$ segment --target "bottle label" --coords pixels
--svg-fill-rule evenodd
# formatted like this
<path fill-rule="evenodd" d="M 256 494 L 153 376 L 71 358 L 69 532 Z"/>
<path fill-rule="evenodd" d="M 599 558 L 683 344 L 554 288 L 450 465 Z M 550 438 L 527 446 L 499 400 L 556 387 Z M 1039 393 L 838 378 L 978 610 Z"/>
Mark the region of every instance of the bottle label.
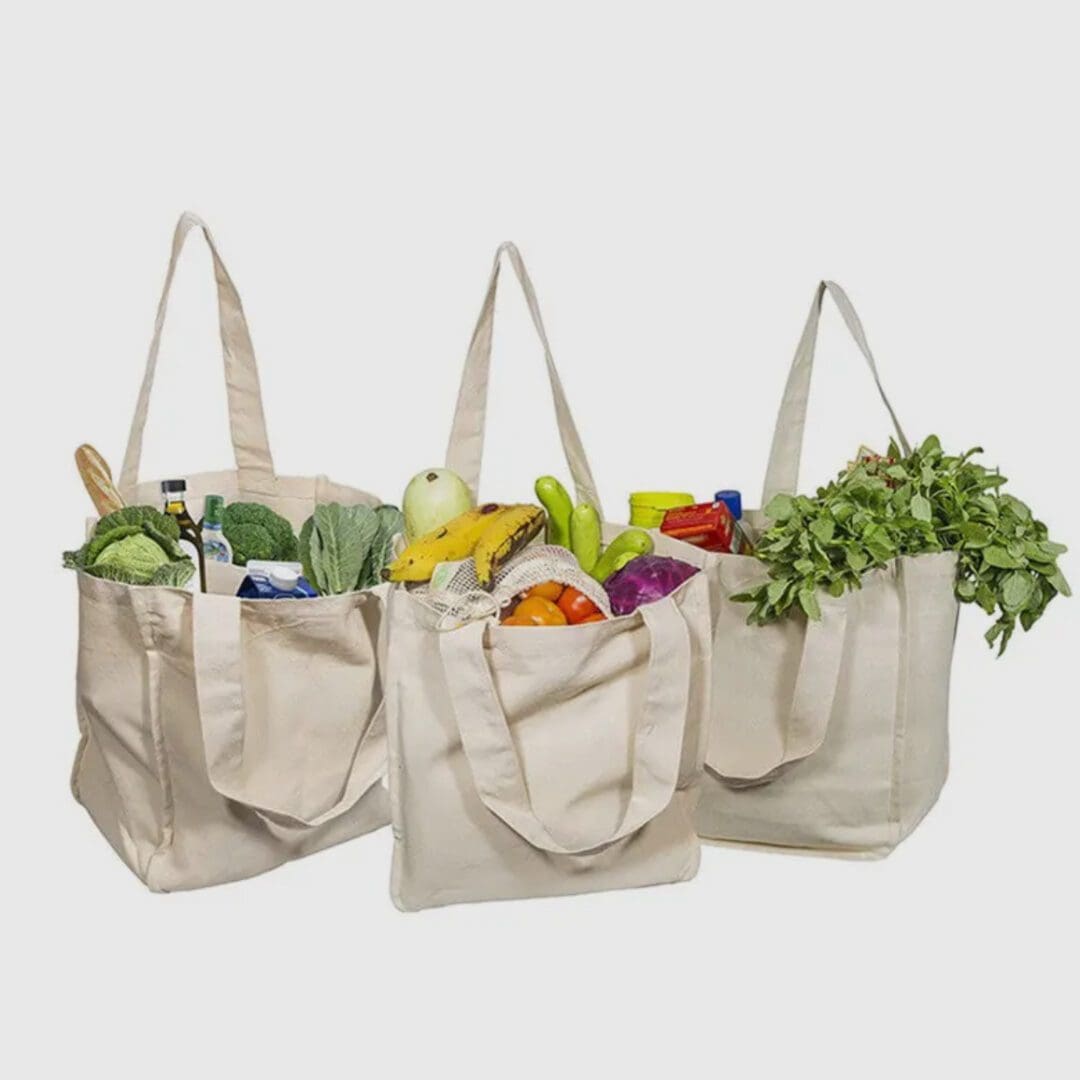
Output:
<path fill-rule="evenodd" d="M 231 553 L 226 543 L 222 539 L 214 538 L 212 539 L 205 539 L 203 545 L 204 555 L 206 560 L 227 563 L 232 563 L 232 558 Z"/>

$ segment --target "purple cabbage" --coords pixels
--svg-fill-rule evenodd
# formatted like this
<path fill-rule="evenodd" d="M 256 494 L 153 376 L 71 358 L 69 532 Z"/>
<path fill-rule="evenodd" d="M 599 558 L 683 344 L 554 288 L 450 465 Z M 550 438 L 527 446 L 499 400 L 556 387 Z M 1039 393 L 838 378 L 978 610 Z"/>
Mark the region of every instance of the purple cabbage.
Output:
<path fill-rule="evenodd" d="M 653 555 L 642 555 L 633 559 L 623 568 L 610 576 L 604 584 L 614 615 L 624 615 L 633 612 L 641 605 L 653 602 L 666 596 L 699 571 L 697 567 L 676 558 Z"/>

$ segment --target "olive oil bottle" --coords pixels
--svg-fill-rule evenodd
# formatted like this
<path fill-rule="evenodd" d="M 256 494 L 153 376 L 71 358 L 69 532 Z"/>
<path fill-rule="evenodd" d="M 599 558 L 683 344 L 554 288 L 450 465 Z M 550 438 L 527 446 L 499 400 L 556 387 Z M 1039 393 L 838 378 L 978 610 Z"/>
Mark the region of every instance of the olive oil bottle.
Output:
<path fill-rule="evenodd" d="M 199 590 L 206 593 L 205 560 L 201 534 L 198 526 L 190 514 L 186 505 L 186 483 L 183 479 L 163 480 L 161 486 L 165 514 L 175 519 L 180 529 L 180 546 L 195 563 L 198 569 Z"/>

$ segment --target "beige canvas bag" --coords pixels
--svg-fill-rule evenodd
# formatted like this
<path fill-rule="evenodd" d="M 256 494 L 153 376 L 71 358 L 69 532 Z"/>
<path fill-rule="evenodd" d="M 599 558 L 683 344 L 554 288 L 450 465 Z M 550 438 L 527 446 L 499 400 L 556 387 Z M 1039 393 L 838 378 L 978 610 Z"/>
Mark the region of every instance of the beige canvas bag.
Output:
<path fill-rule="evenodd" d="M 170 588 L 134 587 L 79 574 L 78 722 L 81 736 L 71 781 L 74 793 L 122 859 L 153 890 L 169 891 L 240 879 L 379 827 L 389 821 L 385 746 L 377 656 L 382 589 L 331 597 L 273 602 L 234 597 L 245 572 L 240 568 L 210 563 L 207 595 Z M 273 471 L 254 355 L 239 298 L 205 225 L 189 213 L 180 218 L 118 488 L 126 502 L 160 505 L 159 481 L 137 482 L 143 434 L 171 284 L 182 245 L 193 227 L 202 230 L 213 256 L 236 470 L 187 476 L 192 512 L 208 493 L 265 503 L 298 527 L 320 501 L 378 505 L 376 497 L 319 477 L 279 477 Z"/>
<path fill-rule="evenodd" d="M 491 619 L 448 631 L 434 630 L 428 609 L 404 588 L 390 593 L 386 680 L 394 838 L 392 897 L 405 911 L 463 901 L 549 896 L 687 880 L 695 874 L 700 856 L 692 818 L 709 690 L 710 618 L 706 576 L 698 573 L 670 596 L 629 616 L 575 627 L 503 628 Z M 531 283 L 515 247 L 505 244 L 497 254 L 487 294 L 467 357 L 446 461 L 478 494 L 495 301 L 501 255 L 505 252 L 520 282 L 543 347 L 562 444 L 578 498 L 599 507 L 595 486 L 553 362 Z M 620 527 L 607 526 L 609 540 Z"/>
<path fill-rule="evenodd" d="M 702 838 L 852 853 L 885 854 L 912 830 L 935 802 L 946 777 L 949 680 L 958 605 L 953 592 L 956 555 L 945 553 L 900 558 L 863 578 L 863 588 L 835 599 L 819 592 L 822 621 L 809 623 L 801 614 L 762 628 L 745 624 L 749 606 L 729 598 L 767 578 L 757 559 L 734 555 L 712 556 L 710 575 L 715 586 L 714 704 L 697 823 Z M 868 364 L 906 453 L 908 445 L 884 392 L 863 329 L 846 294 L 833 282 L 820 283 L 789 375 L 774 435 L 762 506 L 778 493 L 796 491 L 819 318 L 825 293 L 831 295 Z M 760 511 L 749 515 L 751 524 L 762 529 L 768 523 Z"/>

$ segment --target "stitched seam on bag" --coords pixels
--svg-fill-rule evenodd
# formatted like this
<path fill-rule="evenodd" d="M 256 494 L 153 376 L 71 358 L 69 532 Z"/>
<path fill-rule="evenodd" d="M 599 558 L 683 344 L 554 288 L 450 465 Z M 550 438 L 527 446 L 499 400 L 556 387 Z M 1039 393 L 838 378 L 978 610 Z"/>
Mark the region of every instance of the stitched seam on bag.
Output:
<path fill-rule="evenodd" d="M 89 728 L 88 719 L 84 717 L 79 694 L 79 676 L 77 667 L 76 676 L 76 690 L 75 701 L 76 715 L 79 738 L 72 767 L 69 784 L 73 797 L 82 805 L 82 800 L 79 788 L 80 773 L 89 738 Z"/>
<path fill-rule="evenodd" d="M 902 836 L 901 807 L 901 797 L 904 754 L 906 747 L 911 651 L 909 579 L 902 559 L 897 559 L 895 566 L 899 586 L 900 616 L 898 621 L 900 633 L 893 743 L 893 754 L 891 771 L 889 820 L 893 835 L 892 842 L 897 844 Z"/>
<path fill-rule="evenodd" d="M 122 845 L 126 851 L 129 846 L 131 861 L 125 860 L 139 878 L 146 881 L 146 873 L 140 869 L 137 849 L 132 828 L 126 814 L 126 806 L 109 760 L 95 731 L 88 713 L 80 709 L 86 726 L 87 734 L 86 746 L 92 739 L 97 749 L 98 756 L 102 764 L 104 779 L 113 792 L 113 802 L 118 830 L 127 843 Z M 80 797 L 79 802 L 85 807 Z"/>
<path fill-rule="evenodd" d="M 150 722 L 157 777 L 162 798 L 162 823 L 159 841 L 147 860 L 146 869 L 147 882 L 151 883 L 152 868 L 158 857 L 171 848 L 174 838 L 175 808 L 171 778 L 162 724 L 162 701 L 159 641 L 160 619 L 158 613 L 149 611 L 143 601 L 133 590 L 129 595 L 134 613 L 144 641 Z"/>

